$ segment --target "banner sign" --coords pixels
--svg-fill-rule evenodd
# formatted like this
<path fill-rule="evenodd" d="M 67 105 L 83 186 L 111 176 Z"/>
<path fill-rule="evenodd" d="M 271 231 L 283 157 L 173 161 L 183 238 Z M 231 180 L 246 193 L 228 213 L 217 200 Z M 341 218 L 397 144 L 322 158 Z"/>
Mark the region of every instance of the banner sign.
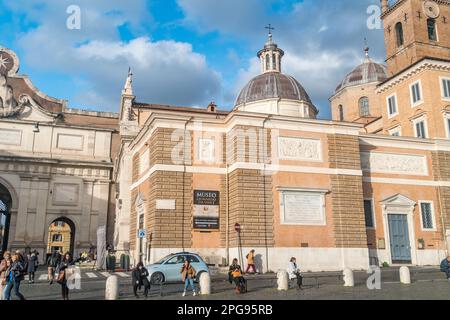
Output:
<path fill-rule="evenodd" d="M 214 191 L 194 190 L 194 229 L 213 230 L 219 230 L 219 207 L 220 191 Z"/>

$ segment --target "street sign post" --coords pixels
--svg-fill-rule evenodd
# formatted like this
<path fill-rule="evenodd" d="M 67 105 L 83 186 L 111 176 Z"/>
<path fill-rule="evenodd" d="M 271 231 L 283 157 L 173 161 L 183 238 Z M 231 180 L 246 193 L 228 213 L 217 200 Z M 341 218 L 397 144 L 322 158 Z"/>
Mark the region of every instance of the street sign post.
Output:
<path fill-rule="evenodd" d="M 138 238 L 145 238 L 146 236 L 146 230 L 142 229 L 139 229 L 138 232 Z"/>

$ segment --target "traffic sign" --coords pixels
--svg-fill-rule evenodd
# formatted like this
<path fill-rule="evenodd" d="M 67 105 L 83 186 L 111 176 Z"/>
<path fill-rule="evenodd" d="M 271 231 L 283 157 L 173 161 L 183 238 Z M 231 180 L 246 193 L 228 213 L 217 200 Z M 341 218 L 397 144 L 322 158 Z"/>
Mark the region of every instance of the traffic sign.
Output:
<path fill-rule="evenodd" d="M 241 227 L 239 223 L 236 223 L 235 226 L 235 231 L 239 233 L 241 231 Z"/>
<path fill-rule="evenodd" d="M 139 229 L 138 232 L 138 238 L 145 238 L 146 236 L 146 230 L 142 229 Z"/>

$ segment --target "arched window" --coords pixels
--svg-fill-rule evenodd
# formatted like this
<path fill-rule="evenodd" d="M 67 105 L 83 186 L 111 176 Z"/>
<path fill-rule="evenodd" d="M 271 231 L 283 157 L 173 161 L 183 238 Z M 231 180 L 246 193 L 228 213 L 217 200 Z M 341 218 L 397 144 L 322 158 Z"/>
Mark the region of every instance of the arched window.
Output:
<path fill-rule="evenodd" d="M 343 106 L 341 105 L 338 106 L 338 110 L 339 116 L 338 114 L 339 120 L 340 121 L 344 121 L 344 115 Z"/>
<path fill-rule="evenodd" d="M 403 27 L 401 22 L 398 22 L 395 27 L 396 32 L 397 46 L 398 47 L 400 47 L 404 45 L 404 40 Z"/>
<path fill-rule="evenodd" d="M 437 41 L 437 40 L 436 21 L 434 21 L 436 20 L 431 18 L 427 20 L 428 34 L 429 40 L 433 41 Z"/>
<path fill-rule="evenodd" d="M 270 55 L 268 54 L 266 54 L 265 63 L 266 61 L 266 71 L 269 71 L 270 69 Z"/>
<path fill-rule="evenodd" d="M 275 70 L 277 65 L 276 60 L 276 56 L 274 52 L 272 55 L 272 70 Z"/>
<path fill-rule="evenodd" d="M 363 97 L 359 100 L 359 104 L 360 116 L 362 117 L 366 117 L 370 115 L 369 103 L 369 99 L 367 97 Z"/>

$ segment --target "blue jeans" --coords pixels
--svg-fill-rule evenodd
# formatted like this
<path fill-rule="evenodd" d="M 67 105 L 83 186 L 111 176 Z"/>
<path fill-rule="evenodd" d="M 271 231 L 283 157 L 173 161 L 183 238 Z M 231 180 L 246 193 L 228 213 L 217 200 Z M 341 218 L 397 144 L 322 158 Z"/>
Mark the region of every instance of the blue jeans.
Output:
<path fill-rule="evenodd" d="M 14 280 L 12 281 L 7 283 L 5 290 L 5 295 L 4 293 L 5 300 L 11 300 L 11 292 L 14 287 L 14 292 L 15 296 L 21 300 L 25 300 L 24 296 L 21 294 L 19 290 L 20 286 L 20 280 Z"/>
<path fill-rule="evenodd" d="M 11 300 L 11 290 L 14 282 L 8 281 L 5 286 L 3 290 L 3 300 Z"/>
<path fill-rule="evenodd" d="M 186 292 L 189 287 L 189 284 L 194 292 L 196 288 L 195 287 L 194 280 L 192 279 L 186 278 L 185 283 L 185 287 L 184 289 Z"/>

